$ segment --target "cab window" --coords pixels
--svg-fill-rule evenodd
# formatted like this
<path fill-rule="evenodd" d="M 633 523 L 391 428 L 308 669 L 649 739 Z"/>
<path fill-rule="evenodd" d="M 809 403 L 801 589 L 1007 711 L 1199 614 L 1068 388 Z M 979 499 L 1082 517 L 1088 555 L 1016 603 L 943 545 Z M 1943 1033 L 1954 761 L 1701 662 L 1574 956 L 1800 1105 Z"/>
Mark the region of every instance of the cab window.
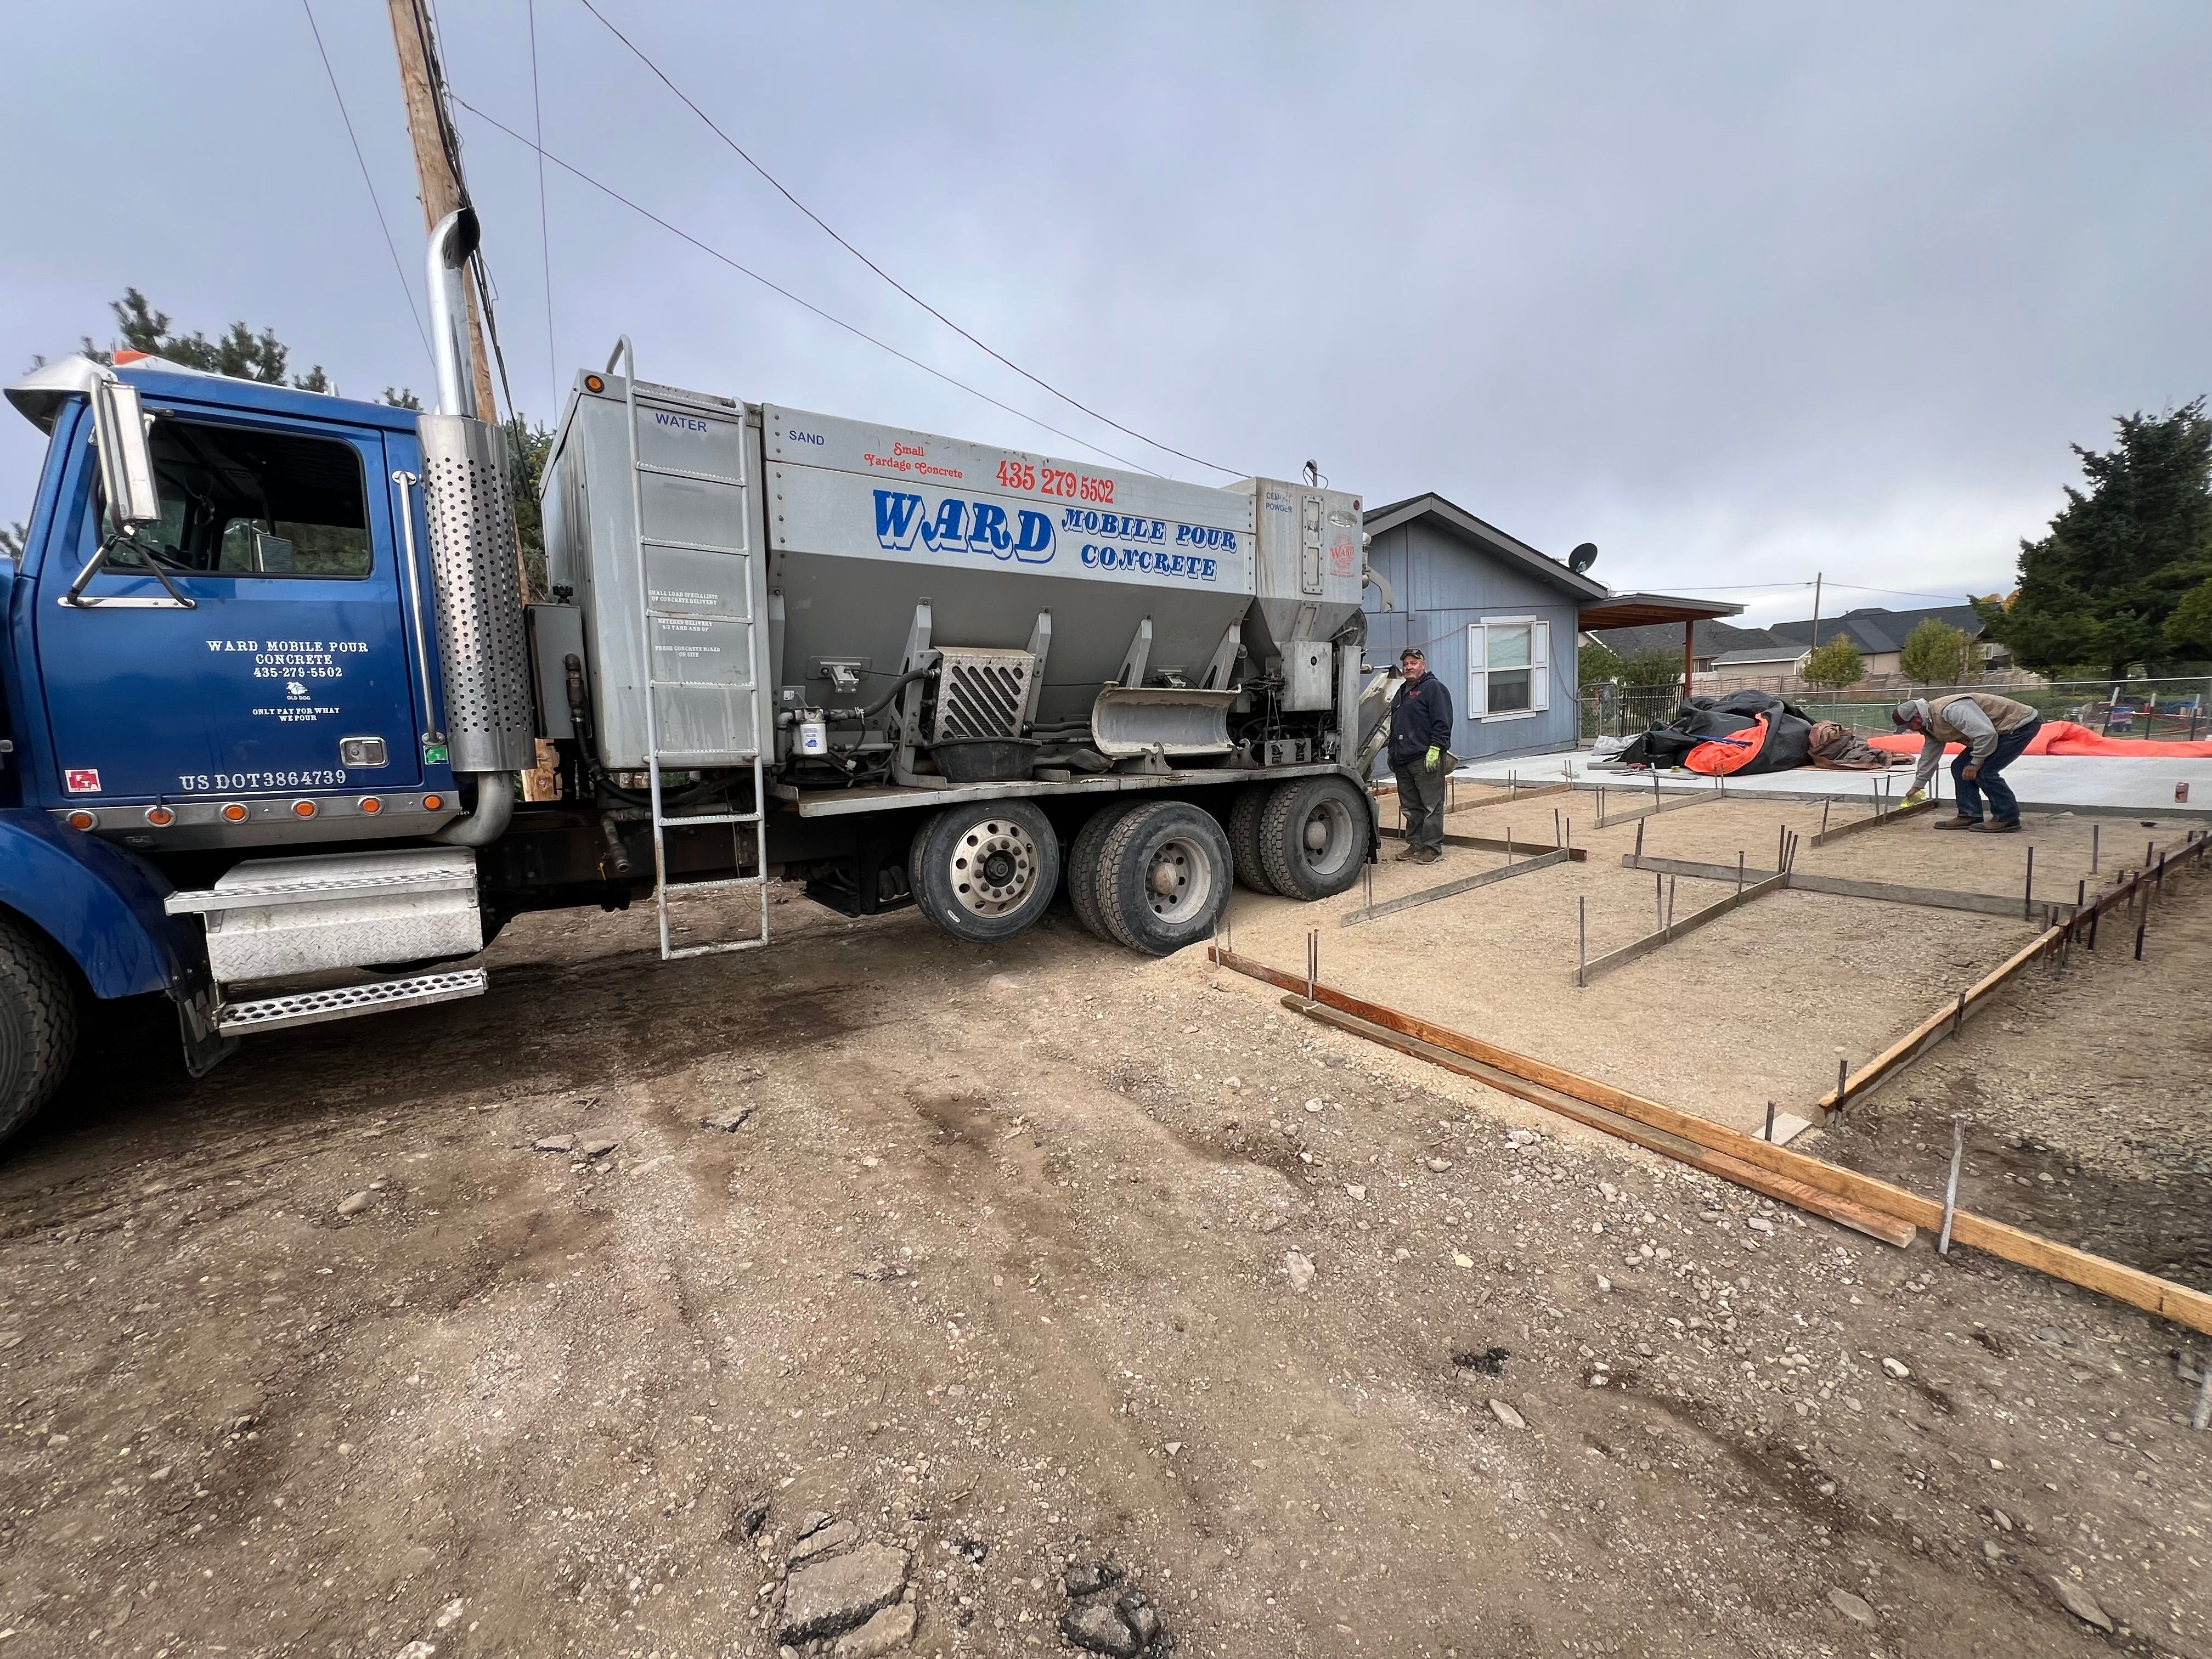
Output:
<path fill-rule="evenodd" d="M 161 416 L 153 422 L 149 440 L 160 493 L 162 517 L 115 548 L 108 562 L 114 566 L 142 565 L 148 552 L 172 571 L 210 575 L 345 579 L 367 577 L 373 563 L 362 466 L 356 449 L 341 441 Z"/>

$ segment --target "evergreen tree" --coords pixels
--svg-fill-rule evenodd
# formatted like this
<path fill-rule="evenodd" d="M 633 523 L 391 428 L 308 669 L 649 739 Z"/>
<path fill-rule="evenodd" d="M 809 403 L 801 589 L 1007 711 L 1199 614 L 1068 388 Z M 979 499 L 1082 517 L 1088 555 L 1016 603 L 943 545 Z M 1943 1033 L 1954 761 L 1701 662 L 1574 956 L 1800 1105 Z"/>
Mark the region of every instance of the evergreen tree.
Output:
<path fill-rule="evenodd" d="M 1583 689 L 1611 681 L 1618 677 L 1621 667 L 1621 658 L 1601 642 L 1592 641 L 1581 645 L 1577 653 L 1578 686 Z"/>
<path fill-rule="evenodd" d="M 2009 607 L 1977 602 L 1988 635 L 2008 644 L 2022 666 L 2041 671 L 2089 662 L 2121 678 L 2137 663 L 2152 667 L 2175 655 L 2212 652 L 2212 422 L 2202 396 L 2165 415 L 2120 416 L 2116 447 L 2103 453 L 2075 446 L 2088 488 L 2066 487 L 2067 501 L 2041 540 L 2021 544 L 2018 593 Z"/>
<path fill-rule="evenodd" d="M 271 330 L 264 327 L 258 334 L 244 321 L 234 321 L 225 333 L 212 341 L 198 331 L 187 336 L 171 332 L 171 317 L 153 308 L 143 293 L 133 287 L 111 306 L 120 334 L 114 348 L 146 352 L 192 369 L 275 385 L 285 384 L 289 352 Z M 304 375 L 294 377 L 289 384 L 298 388 L 324 393 L 336 391 L 319 363 Z M 112 350 L 101 350 L 88 337 L 82 343 L 87 354 L 103 362 L 112 362 Z"/>

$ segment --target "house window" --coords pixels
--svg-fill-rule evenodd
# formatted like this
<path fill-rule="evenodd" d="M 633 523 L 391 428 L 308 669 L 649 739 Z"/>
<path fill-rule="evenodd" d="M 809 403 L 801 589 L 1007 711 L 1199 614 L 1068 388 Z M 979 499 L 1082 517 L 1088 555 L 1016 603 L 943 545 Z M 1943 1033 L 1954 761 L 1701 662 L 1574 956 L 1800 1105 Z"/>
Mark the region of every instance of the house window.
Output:
<path fill-rule="evenodd" d="M 1468 626 L 1468 713 L 1470 719 L 1521 719 L 1547 710 L 1549 703 L 1549 621 L 1524 616 L 1486 618 Z"/>

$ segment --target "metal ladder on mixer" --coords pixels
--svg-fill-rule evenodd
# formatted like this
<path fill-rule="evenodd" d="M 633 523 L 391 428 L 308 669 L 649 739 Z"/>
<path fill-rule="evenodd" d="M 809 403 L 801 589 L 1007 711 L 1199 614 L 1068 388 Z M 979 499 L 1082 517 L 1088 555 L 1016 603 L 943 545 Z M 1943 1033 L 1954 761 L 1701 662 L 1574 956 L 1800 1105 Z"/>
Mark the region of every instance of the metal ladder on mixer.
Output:
<path fill-rule="evenodd" d="M 692 619 L 696 613 L 655 608 L 647 560 L 648 548 L 742 555 L 749 550 L 648 537 L 643 511 L 643 480 L 647 475 L 726 484 L 730 479 L 646 463 L 641 459 L 634 350 L 625 334 L 609 359 L 606 374 L 622 363 L 630 465 L 630 498 L 640 607 L 641 679 L 645 690 L 646 763 L 648 775 L 659 948 L 664 962 L 758 948 L 769 943 L 769 920 L 764 818 L 765 808 L 762 701 L 758 684 L 761 658 L 756 643 L 747 701 L 751 714 L 748 735 L 753 790 L 751 811 L 669 816 L 663 811 L 663 763 L 707 759 L 707 754 L 661 749 L 657 694 L 665 690 L 699 689 L 655 676 L 657 622 Z M 672 944 L 665 832 L 671 827 L 729 826 L 734 848 L 748 828 L 752 838 L 753 874 L 681 884 L 678 891 L 686 896 L 750 887 L 758 894 L 757 929 L 752 936 L 679 945 Z M 749 596 L 747 625 L 757 635 L 759 625 L 757 608 Z"/>

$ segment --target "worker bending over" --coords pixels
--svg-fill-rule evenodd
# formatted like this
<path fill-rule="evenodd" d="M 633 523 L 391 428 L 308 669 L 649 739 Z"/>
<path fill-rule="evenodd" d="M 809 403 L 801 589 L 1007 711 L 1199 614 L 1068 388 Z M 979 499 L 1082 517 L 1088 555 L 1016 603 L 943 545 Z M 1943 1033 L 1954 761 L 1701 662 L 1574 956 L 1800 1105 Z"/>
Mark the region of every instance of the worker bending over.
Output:
<path fill-rule="evenodd" d="M 1450 759 L 1446 751 L 1455 716 L 1449 690 L 1427 671 L 1422 650 L 1409 646 L 1401 653 L 1400 666 L 1405 682 L 1390 705 L 1389 757 L 1396 780 L 1407 847 L 1396 856 L 1418 863 L 1433 863 L 1441 858 L 1444 823 L 1443 806 Z"/>
<path fill-rule="evenodd" d="M 1913 794 L 1927 787 L 1947 744 L 1964 745 L 1952 769 L 1956 785 L 1957 816 L 1936 823 L 1937 829 L 2008 833 L 2020 830 L 2018 802 L 2001 770 L 2025 751 L 2040 727 L 2040 714 L 2031 706 L 1990 693 L 1972 692 L 1900 702 L 1892 713 L 1894 725 L 1923 734 L 1924 743 L 1912 783 Z M 1984 793 L 1991 816 L 1984 821 Z"/>

